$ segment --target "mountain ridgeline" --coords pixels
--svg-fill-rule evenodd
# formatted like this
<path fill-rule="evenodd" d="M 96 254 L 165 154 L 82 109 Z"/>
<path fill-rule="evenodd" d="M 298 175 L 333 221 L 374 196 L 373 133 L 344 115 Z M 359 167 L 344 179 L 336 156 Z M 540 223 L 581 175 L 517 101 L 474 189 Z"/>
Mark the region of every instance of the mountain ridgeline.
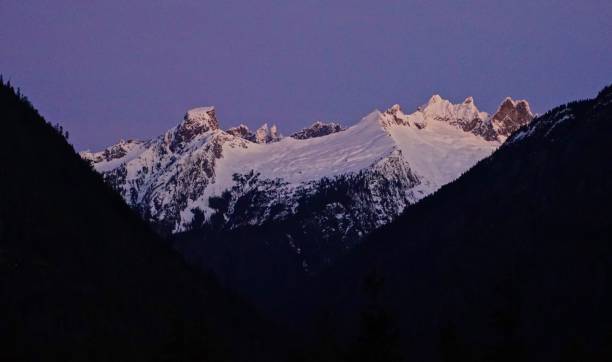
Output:
<path fill-rule="evenodd" d="M 364 234 L 397 216 L 406 205 L 414 202 L 455 178 L 500 145 L 512 132 L 530 121 L 533 116 L 526 101 L 517 101 L 507 98 L 493 115 L 479 111 L 471 97 L 459 104 L 453 104 L 436 95 L 414 113 L 405 115 L 397 104 L 384 112 L 375 111 L 347 130 L 336 123 L 318 122 L 283 139 L 276 127 L 265 124 L 253 134 L 244 124 L 222 131 L 213 106 L 190 109 L 178 125 L 157 138 L 144 141 L 122 141 L 99 152 L 81 151 L 81 156 L 92 164 L 129 204 L 162 232 L 175 233 L 199 227 L 200 215 L 207 223 L 218 209 L 209 202 L 211 197 L 228 197 L 228 204 L 223 213 L 225 228 L 232 228 L 247 225 L 258 225 L 294 214 L 300 200 L 319 191 L 317 183 L 386 167 L 393 172 L 400 166 L 405 177 L 397 179 L 390 175 L 382 176 L 402 184 L 393 200 L 381 199 L 380 204 L 391 202 L 399 206 L 390 211 L 377 204 L 377 190 L 369 190 L 369 207 L 376 209 L 380 215 L 369 222 L 343 228 L 340 232 Z M 256 188 L 264 189 L 270 200 L 254 204 L 249 211 L 236 206 L 244 195 Z M 270 182 L 282 187 L 278 191 L 265 190 Z M 402 165 L 385 166 L 388 159 L 402 161 Z M 423 159 L 419 153 L 430 152 L 429 159 Z M 437 169 L 450 168 L 446 173 Z M 224 196 L 223 192 L 231 192 L 231 196 Z M 245 176 L 248 181 L 245 189 Z"/>
<path fill-rule="evenodd" d="M 612 359 L 612 219 L 608 208 L 612 201 L 612 151 L 607 140 L 612 132 L 612 87 L 604 88 L 594 99 L 568 103 L 534 119 L 527 102 L 506 99 L 492 116 L 478 110 L 471 96 L 458 105 L 434 96 L 414 113 L 404 114 L 399 106 L 373 112 L 349 128 L 319 122 L 284 139 L 273 125 L 252 133 L 244 125 L 222 131 L 212 106 L 190 110 L 177 126 L 154 140 L 123 141 L 100 152 L 74 152 L 63 130 L 46 123 L 25 97 L 0 81 L 0 115 L 6 137 L 0 145 L 0 333 L 3 343 L 1 360 L 186 361 L 506 361 L 608 361 Z M 282 323 L 282 329 L 261 318 L 256 310 L 223 287 L 248 297 L 268 316 Z"/>
<path fill-rule="evenodd" d="M 0 118 L 5 138 L 0 144 L 0 309 L 1 361 L 184 361 L 207 360 L 245 361 L 274 359 L 273 350 L 265 350 L 265 336 L 270 329 L 251 307 L 219 286 L 210 275 L 192 270 L 170 246 L 153 232 L 70 146 L 59 129 L 47 124 L 29 102 L 9 85 L 0 82 Z"/>
<path fill-rule="evenodd" d="M 159 137 L 146 141 L 123 141 L 100 152 L 82 152 L 81 156 L 89 161 L 136 211 L 163 233 L 174 233 L 175 246 L 190 262 L 212 269 L 226 285 L 256 299 L 260 307 L 276 309 L 277 294 L 284 294 L 303 279 L 325 269 L 372 231 L 391 221 L 407 207 L 454 179 L 499 147 L 512 131 L 534 118 L 527 102 L 507 98 L 493 115 L 480 111 L 471 97 L 456 105 L 436 95 L 412 114 L 405 114 L 398 104 L 383 112 L 374 111 L 346 130 L 337 124 L 317 122 L 289 137 L 279 139 L 277 128 L 262 127 L 255 135 L 244 126 L 221 130 L 213 107 L 196 108 L 187 112 L 182 122 Z"/>
<path fill-rule="evenodd" d="M 595 99 L 570 103 L 553 109 L 513 134 L 502 147 L 458 179 L 411 207 L 390 224 L 375 231 L 351 254 L 311 281 L 309 288 L 293 300 L 298 310 L 308 310 L 307 320 L 325 320 L 325 325 L 332 326 L 339 341 L 358 339 L 364 328 L 358 316 L 372 309 L 372 299 L 364 290 L 364 280 L 377 279 L 378 291 L 376 310 L 383 310 L 387 319 L 378 317 L 377 329 L 366 323 L 365 331 L 378 336 L 393 332 L 396 338 L 367 344 L 362 348 L 378 351 L 378 355 L 397 350 L 407 360 L 450 361 L 608 361 L 612 356 L 612 222 L 609 206 L 612 202 L 612 153 L 608 140 L 612 130 L 612 87 L 606 87 Z M 352 353 L 349 349 L 336 354 L 336 360 L 343 360 Z M 318 325 L 314 331 L 328 330 Z M 323 346 L 333 344 L 328 337 Z"/>

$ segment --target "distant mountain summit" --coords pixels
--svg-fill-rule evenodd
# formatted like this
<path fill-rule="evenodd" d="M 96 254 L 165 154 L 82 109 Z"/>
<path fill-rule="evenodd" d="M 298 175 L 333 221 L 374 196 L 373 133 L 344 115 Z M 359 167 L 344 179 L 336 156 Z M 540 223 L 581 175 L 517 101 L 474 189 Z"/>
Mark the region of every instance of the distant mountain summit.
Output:
<path fill-rule="evenodd" d="M 260 144 L 276 142 L 280 140 L 282 137 L 278 131 L 277 126 L 273 125 L 269 127 L 267 123 L 264 123 L 255 133 L 255 142 Z"/>
<path fill-rule="evenodd" d="M 289 136 L 296 139 L 306 139 L 320 137 L 339 132 L 345 130 L 340 124 L 332 122 L 328 123 L 318 121 L 313 123 L 310 127 L 305 128 Z"/>
<path fill-rule="evenodd" d="M 273 307 L 281 295 L 288 293 L 305 278 L 327 268 L 374 230 L 392 221 L 408 207 L 457 178 L 501 146 L 506 137 L 504 131 L 525 122 L 518 112 L 506 111 L 503 117 L 480 112 L 471 97 L 462 103 L 453 104 L 439 96 L 434 96 L 423 106 L 408 115 L 397 104 L 382 112 L 375 110 L 345 130 L 337 124 L 320 122 L 282 139 L 275 127 L 262 127 L 255 134 L 243 125 L 225 131 L 219 128 L 212 107 L 189 113 L 177 126 L 156 138 L 145 141 L 125 141 L 99 152 L 82 152 L 81 156 L 89 161 L 140 215 L 164 234 L 172 233 L 175 247 L 191 262 L 216 272 L 225 285 L 253 297 L 261 308 Z M 503 128 L 494 126 L 498 122 L 509 126 Z"/>
<path fill-rule="evenodd" d="M 74 360 L 121 361 L 271 361 L 282 346 L 275 334 L 265 338 L 272 329 L 254 312 L 253 308 L 222 288 L 209 273 L 196 272 L 185 264 L 179 255 L 131 210 L 74 151 L 61 132 L 45 121 L 28 100 L 0 77 L 0 122 L 2 129 L 12 135 L 1 143 L 2 177 L 0 182 L 0 338 L 5 342 L 0 350 L 0 361 Z M 179 127 L 169 134 L 165 144 L 168 152 L 180 153 L 201 134 L 213 132 L 218 128 L 213 108 L 189 112 Z M 145 142 L 124 141 L 96 155 L 95 162 L 110 165 L 123 162 L 151 144 Z"/>
<path fill-rule="evenodd" d="M 522 126 L 528 124 L 533 118 L 533 114 L 527 101 L 521 100 L 516 101 L 509 97 L 506 98 L 497 111 L 492 117 L 490 123 L 495 133 L 503 137 L 508 137 Z"/>
<path fill-rule="evenodd" d="M 279 141 L 282 137 L 278 130 L 276 124 L 269 127 L 267 123 L 264 123 L 261 127 L 257 129 L 255 133 L 251 132 L 246 125 L 242 124 L 236 127 L 229 128 L 226 132 L 234 136 L 256 143 L 262 144 L 275 142 Z"/>
<path fill-rule="evenodd" d="M 464 102 L 460 104 L 453 104 L 437 95 L 433 95 L 426 105 L 421 106 L 415 114 L 413 114 L 414 118 L 431 119 L 447 122 L 467 132 L 472 133 L 489 141 L 496 141 L 503 142 L 513 132 L 533 119 L 534 115 L 531 111 L 528 102 L 524 100 L 515 101 L 508 96 L 503 102 L 495 113 L 491 116 L 485 112 L 479 111 L 475 104 L 473 97 L 466 98 Z"/>
<path fill-rule="evenodd" d="M 388 321 L 399 328 L 396 344 L 407 360 L 430 361 L 550 361 L 567 360 L 611 361 L 612 290 L 609 277 L 612 273 L 612 220 L 609 206 L 612 202 L 612 152 L 608 140 L 612 131 L 612 89 L 609 85 L 593 99 L 574 102 L 554 108 L 532 121 L 527 102 L 507 99 L 490 119 L 491 129 L 503 138 L 522 124 L 493 155 L 480 162 L 457 180 L 443 187 L 433 195 L 410 207 L 391 223 L 371 234 L 336 267 L 328 269 L 309 282 L 307 289 L 283 304 L 301 305 L 287 314 L 305 321 L 324 321 L 335 328 L 339 340 L 353 337 L 360 320 L 373 303 L 369 293 L 364 293 L 364 282 L 376 278 L 380 286 L 379 306 L 389 313 Z M 467 120 L 473 119 L 478 113 L 469 111 Z M 470 109 L 461 105 L 444 110 Z"/>
<path fill-rule="evenodd" d="M 253 133 L 244 124 L 224 131 L 219 126 L 214 107 L 203 107 L 190 110 L 178 125 L 157 138 L 145 141 L 122 141 L 100 152 L 81 152 L 130 205 L 148 220 L 167 232 L 178 232 L 198 227 L 201 221 L 208 222 L 214 214 L 219 213 L 224 227 L 233 228 L 243 225 L 257 225 L 296 214 L 308 199 L 319 195 L 324 184 L 349 183 L 344 192 L 347 203 L 324 199 L 318 210 L 338 224 L 333 229 L 352 239 L 390 221 L 406 207 L 453 180 L 501 145 L 511 131 L 530 121 L 533 117 L 526 102 L 507 99 L 493 116 L 478 110 L 471 96 L 459 104 L 454 104 L 435 94 L 427 103 L 411 114 L 405 114 L 397 104 L 384 112 L 374 111 L 356 124 L 344 130 L 339 124 L 318 122 L 286 138 L 282 138 L 276 127 L 265 124 Z M 210 203 L 211 197 L 221 197 L 228 202 L 220 209 Z M 358 193 L 354 188 L 365 180 L 366 184 Z"/>
<path fill-rule="evenodd" d="M 183 121 L 177 127 L 173 134 L 173 138 L 169 148 L 173 151 L 178 147 L 183 147 L 188 144 L 199 135 L 206 132 L 218 130 L 219 128 L 219 123 L 216 116 L 214 107 L 203 107 L 189 110 L 185 115 Z"/>
<path fill-rule="evenodd" d="M 252 133 L 246 125 L 242 124 L 239 124 L 241 125 L 235 127 L 229 128 L 226 132 L 232 135 L 252 142 L 256 142 L 256 138 L 254 133 Z"/>

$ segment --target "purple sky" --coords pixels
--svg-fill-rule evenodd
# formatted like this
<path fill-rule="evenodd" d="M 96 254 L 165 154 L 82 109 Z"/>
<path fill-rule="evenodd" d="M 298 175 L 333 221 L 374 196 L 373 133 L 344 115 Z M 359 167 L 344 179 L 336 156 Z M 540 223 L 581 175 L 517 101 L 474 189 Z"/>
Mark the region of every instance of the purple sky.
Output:
<path fill-rule="evenodd" d="M 397 102 L 408 112 L 436 93 L 457 102 L 473 94 L 480 109 L 493 112 L 505 95 L 528 99 L 535 111 L 542 112 L 565 101 L 593 96 L 603 86 L 612 82 L 612 0 L 522 1 L 421 1 L 243 0 L 172 0 L 70 1 L 0 0 L 0 72 L 23 90 L 49 121 L 60 123 L 69 130 L 76 149 L 98 149 L 124 138 L 149 138 L 175 125 L 189 107 L 215 104 L 223 128 L 242 122 L 254 128 L 264 121 L 276 122 L 285 135 L 316 120 L 337 120 L 350 125 L 376 107 L 384 109 Z"/>

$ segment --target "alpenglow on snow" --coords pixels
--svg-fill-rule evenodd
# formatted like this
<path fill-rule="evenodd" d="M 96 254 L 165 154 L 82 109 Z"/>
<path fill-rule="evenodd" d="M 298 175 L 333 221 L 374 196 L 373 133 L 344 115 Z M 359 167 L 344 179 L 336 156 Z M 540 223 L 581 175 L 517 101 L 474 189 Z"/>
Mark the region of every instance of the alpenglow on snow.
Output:
<path fill-rule="evenodd" d="M 243 225 L 257 225 L 273 220 L 281 220 L 294 214 L 310 195 L 320 195 L 319 188 L 341 182 L 345 185 L 352 182 L 363 186 L 335 188 L 347 194 L 350 205 L 333 200 L 323 204 L 321 212 L 336 218 L 342 235 L 363 235 L 390 221 L 407 207 L 455 179 L 501 145 L 513 132 L 534 118 L 527 101 L 506 98 L 493 115 L 479 111 L 471 97 L 459 104 L 454 104 L 435 94 L 427 103 L 410 114 L 405 114 L 397 104 L 383 112 L 375 110 L 351 127 L 343 128 L 338 124 L 317 122 L 289 137 L 282 137 L 275 126 L 265 125 L 253 133 L 245 125 L 221 130 L 213 106 L 189 110 L 178 125 L 157 138 L 144 141 L 132 140 L 122 141 L 99 152 L 84 151 L 80 153 L 128 203 L 146 219 L 166 232 L 179 232 L 195 227 L 195 219 L 209 220 L 214 213 L 220 213 L 226 228 L 234 228 Z M 225 201 L 222 211 L 210 204 L 211 196 Z"/>

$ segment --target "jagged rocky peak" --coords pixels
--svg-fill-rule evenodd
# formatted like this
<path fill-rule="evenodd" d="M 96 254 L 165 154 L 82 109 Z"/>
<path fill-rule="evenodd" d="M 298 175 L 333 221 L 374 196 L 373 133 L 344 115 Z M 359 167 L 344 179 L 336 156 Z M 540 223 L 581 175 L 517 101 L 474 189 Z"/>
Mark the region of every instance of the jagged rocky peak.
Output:
<path fill-rule="evenodd" d="M 251 132 L 247 126 L 243 124 L 239 124 L 241 125 L 235 127 L 229 128 L 226 132 L 234 136 L 239 137 L 243 139 L 248 140 L 252 142 L 255 142 L 255 134 Z"/>
<path fill-rule="evenodd" d="M 382 122 L 381 120 L 383 126 L 396 125 L 412 126 L 408 116 L 403 113 L 399 104 L 395 104 L 386 110 L 382 116 Z"/>
<path fill-rule="evenodd" d="M 282 137 L 279 133 L 276 125 L 274 123 L 270 128 L 266 122 L 259 128 L 258 128 L 255 134 L 255 142 L 262 144 L 275 142 L 279 141 Z"/>
<path fill-rule="evenodd" d="M 214 107 L 199 107 L 187 111 L 182 122 L 176 127 L 171 145 L 171 149 L 174 151 L 179 145 L 189 143 L 196 137 L 201 134 L 219 129 L 219 123 L 216 116 Z"/>
<path fill-rule="evenodd" d="M 254 132 L 256 133 L 251 132 L 247 125 L 241 124 L 238 126 L 230 128 L 226 131 L 227 133 L 240 138 L 253 142 L 263 144 L 275 142 L 279 141 L 282 137 L 279 132 L 276 125 L 268 126 L 268 123 L 265 123 Z"/>
<path fill-rule="evenodd" d="M 104 150 L 103 153 L 106 160 L 109 160 L 124 157 L 131 148 L 135 145 L 139 144 L 139 141 L 131 140 L 127 140 L 121 139 L 117 144 L 110 147 Z"/>
<path fill-rule="evenodd" d="M 422 112 L 430 118 L 434 118 L 440 120 L 446 120 L 450 118 L 461 117 L 470 117 L 475 116 L 478 118 L 483 118 L 480 116 L 483 116 L 476 106 L 473 96 L 467 97 L 462 103 L 454 104 L 448 100 L 443 98 L 438 93 L 430 97 L 427 103 L 417 108 L 419 109 L 416 110 Z"/>
<path fill-rule="evenodd" d="M 428 105 L 439 103 L 441 103 L 445 101 L 439 94 L 435 94 L 431 96 L 427 104 Z"/>
<path fill-rule="evenodd" d="M 530 108 L 529 103 L 525 100 L 514 100 L 508 96 L 502 103 L 491 119 L 492 126 L 498 135 L 505 137 L 507 137 L 522 126 L 527 124 L 533 120 L 534 116 Z"/>
<path fill-rule="evenodd" d="M 417 108 L 416 112 L 406 115 L 396 103 L 382 114 L 381 123 L 384 127 L 398 125 L 411 127 L 415 126 L 420 129 L 425 128 L 432 121 L 444 122 L 462 130 L 481 137 L 490 142 L 503 142 L 511 134 L 523 125 L 528 123 L 534 118 L 527 102 L 523 100 L 517 101 L 507 98 L 493 116 L 479 110 L 473 97 L 469 96 L 463 102 L 455 104 L 435 94 L 429 98 L 428 102 Z"/>
<path fill-rule="evenodd" d="M 404 113 L 399 105 L 394 105 L 385 111 L 375 110 L 344 131 L 340 124 L 318 122 L 292 135 L 293 139 L 273 145 L 265 145 L 282 139 L 276 126 L 265 124 L 254 132 L 243 124 L 225 131 L 220 130 L 213 107 L 191 109 L 180 124 L 158 137 L 142 142 L 126 140 L 97 153 L 82 153 L 114 188 L 118 189 L 129 204 L 144 211 L 143 215 L 169 231 L 186 230 L 192 222 L 190 210 L 198 206 L 208 219 L 214 211 L 208 204 L 209 197 L 238 186 L 233 174 L 261 174 L 260 184 L 277 188 L 280 181 L 287 193 L 282 197 L 284 205 L 292 205 L 300 202 L 293 195 L 295 189 L 326 178 L 351 177 L 365 170 L 381 171 L 372 169 L 381 159 L 388 160 L 392 151 L 401 150 L 402 163 L 418 165 L 410 167 L 421 182 L 421 186 L 409 185 L 382 201 L 395 206 L 396 195 L 410 193 L 410 203 L 418 200 L 459 175 L 500 145 L 512 128 L 532 119 L 528 104 L 523 101 L 506 100 L 493 118 L 478 109 L 473 98 L 469 97 L 455 105 L 437 95 L 433 95 L 427 104 L 410 114 Z M 253 222 L 258 223 L 270 220 L 272 209 L 269 202 L 251 206 Z M 379 175 L 384 179 L 399 169 L 393 167 Z M 316 142 L 299 142 L 294 140 L 318 137 Z M 402 206 L 384 214 L 395 215 L 401 212 Z M 432 155 L 423 160 L 421 155 Z M 333 133 L 334 137 L 321 137 Z"/>
<path fill-rule="evenodd" d="M 431 97 L 427 104 L 418 109 L 423 113 L 425 119 L 433 119 L 439 121 L 447 122 L 458 127 L 465 131 L 470 132 L 481 124 L 488 118 L 488 114 L 484 112 L 480 112 L 476 106 L 473 97 L 466 98 L 464 102 L 459 104 L 453 104 L 449 101 L 436 94 Z"/>
<path fill-rule="evenodd" d="M 417 108 L 417 111 L 409 115 L 404 114 L 398 104 L 394 105 L 384 112 L 384 116 L 383 125 L 394 125 L 415 126 L 420 129 L 425 128 L 430 120 L 434 120 L 448 123 L 457 127 L 465 131 L 470 132 L 488 119 L 488 114 L 484 112 L 480 112 L 476 106 L 473 97 L 466 98 L 462 103 L 454 104 L 437 94 L 430 97 L 427 103 Z"/>
<path fill-rule="evenodd" d="M 289 136 L 296 139 L 307 139 L 325 136 L 331 134 L 339 132 L 345 130 L 340 124 L 333 122 L 325 123 L 320 121 L 316 121 L 309 127 L 304 128 L 301 130 Z"/>
<path fill-rule="evenodd" d="M 396 114 L 400 112 L 402 112 L 401 107 L 399 104 L 395 104 L 389 108 L 386 112 L 390 114 Z"/>
<path fill-rule="evenodd" d="M 105 161 L 109 161 L 121 158 L 127 155 L 128 152 L 133 149 L 137 146 L 143 143 L 142 141 L 129 139 L 127 140 L 122 139 L 116 144 L 108 147 L 102 151 L 98 152 L 84 151 L 80 152 L 80 156 L 85 159 L 91 161 L 95 163 Z"/>
<path fill-rule="evenodd" d="M 458 113 L 462 111 L 468 111 L 474 113 L 479 113 L 479 111 L 472 96 L 467 97 L 462 103 L 454 104 L 448 100 L 443 98 L 439 95 L 435 93 L 430 99 L 426 105 L 420 108 L 424 110 L 436 111 L 451 112 Z"/>
<path fill-rule="evenodd" d="M 214 130 L 219 129 L 219 123 L 216 117 L 215 108 L 213 107 L 201 107 L 188 110 L 184 117 L 183 125 L 190 125 L 188 126 L 207 128 L 207 130 Z"/>

